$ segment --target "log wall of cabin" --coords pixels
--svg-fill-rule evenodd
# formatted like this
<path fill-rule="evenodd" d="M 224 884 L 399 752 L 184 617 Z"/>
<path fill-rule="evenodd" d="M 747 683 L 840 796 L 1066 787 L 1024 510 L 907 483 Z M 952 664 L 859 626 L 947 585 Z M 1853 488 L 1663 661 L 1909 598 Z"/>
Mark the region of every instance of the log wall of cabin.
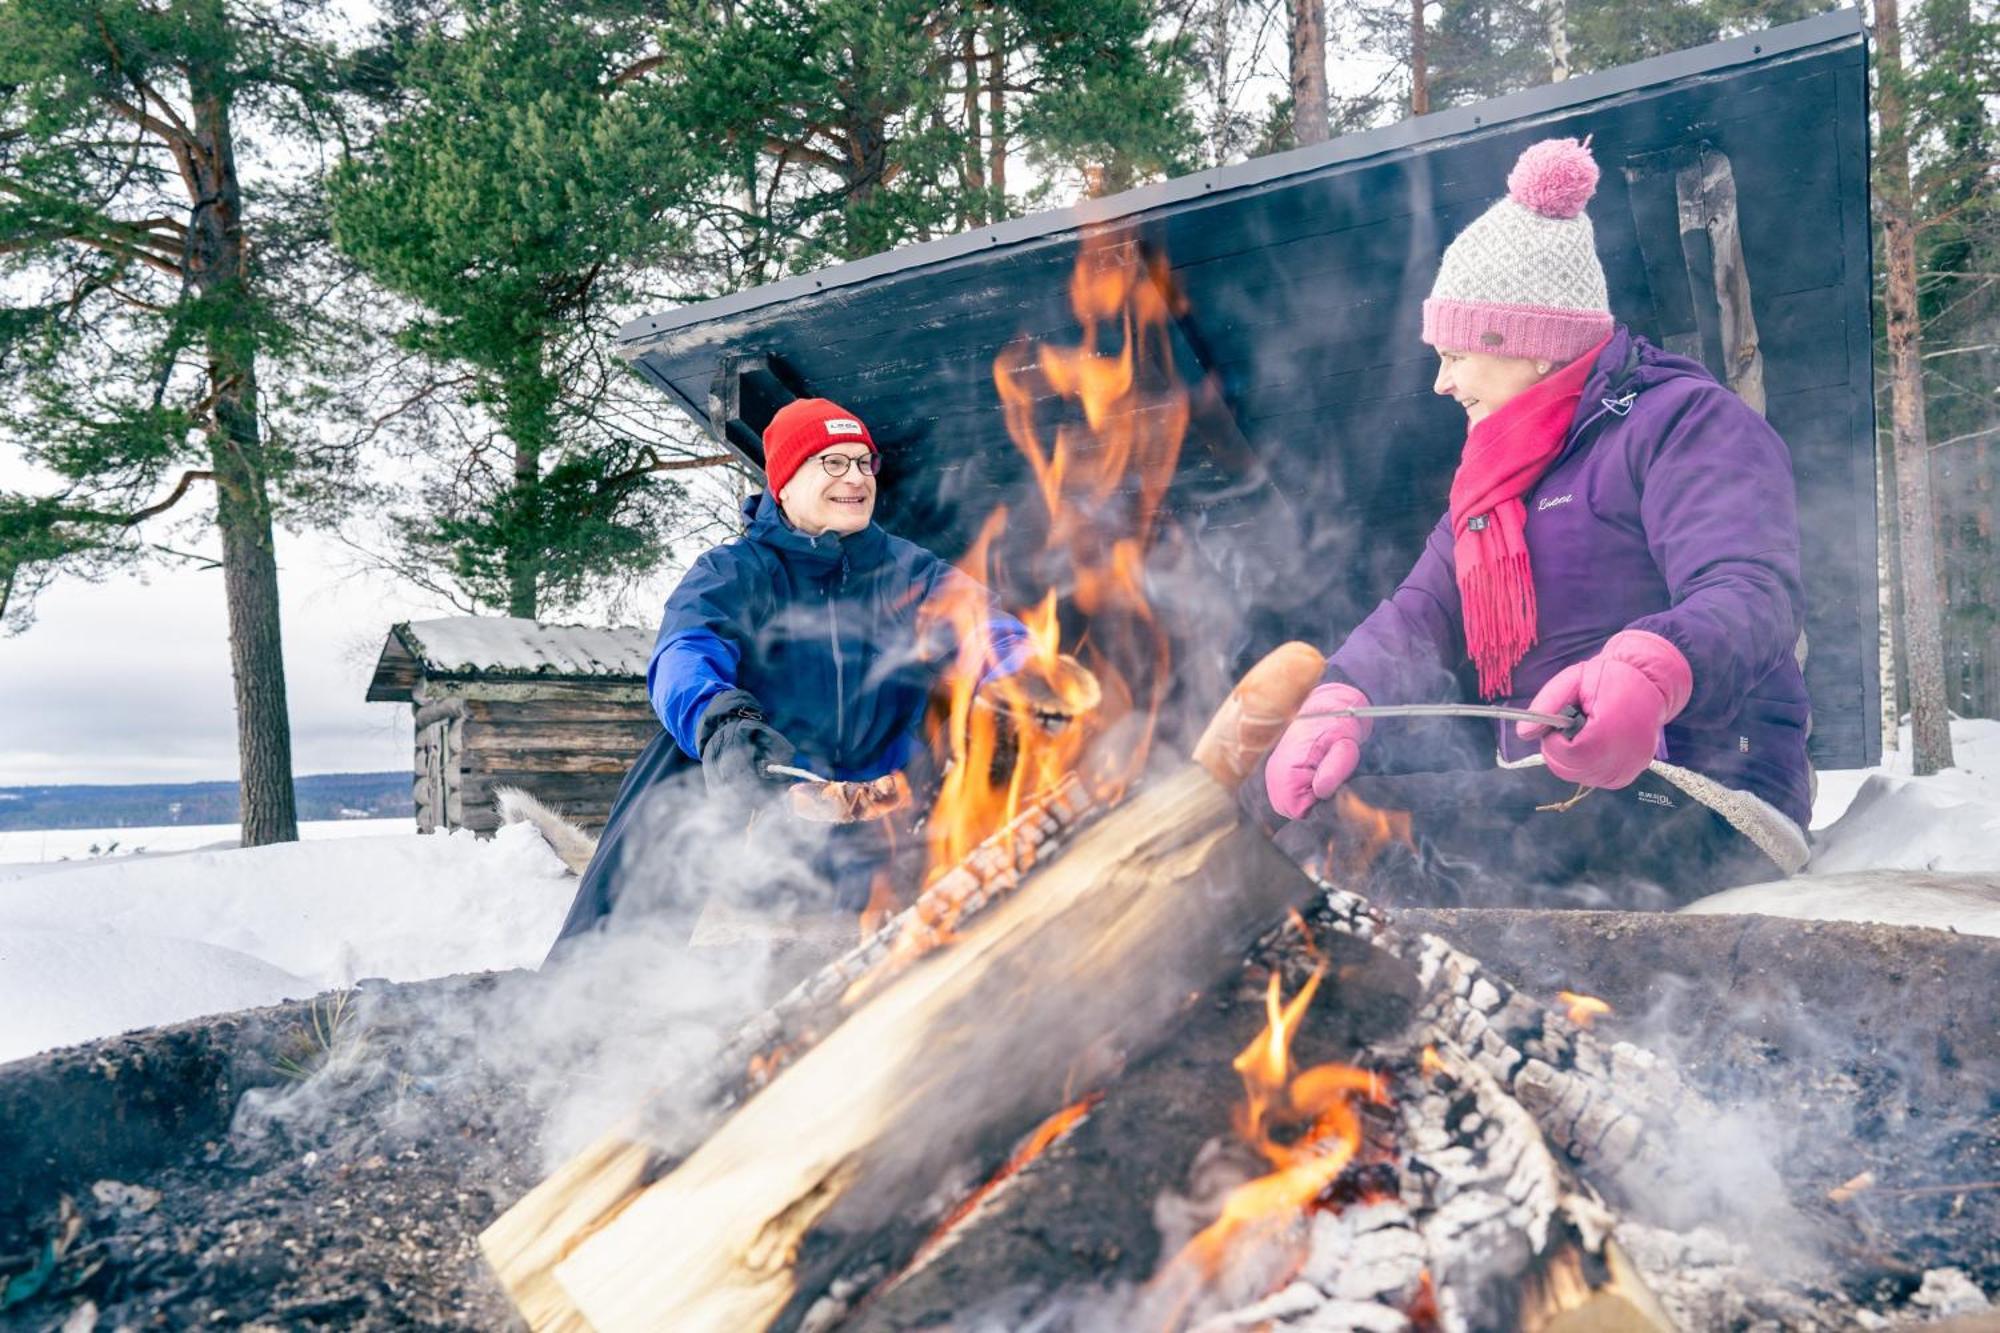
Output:
<path fill-rule="evenodd" d="M 519 787 L 587 829 L 602 827 L 627 769 L 660 729 L 641 682 L 426 681 L 416 694 L 414 785 L 418 831 L 460 828 L 489 833 L 499 826 L 493 797 L 496 787 Z"/>

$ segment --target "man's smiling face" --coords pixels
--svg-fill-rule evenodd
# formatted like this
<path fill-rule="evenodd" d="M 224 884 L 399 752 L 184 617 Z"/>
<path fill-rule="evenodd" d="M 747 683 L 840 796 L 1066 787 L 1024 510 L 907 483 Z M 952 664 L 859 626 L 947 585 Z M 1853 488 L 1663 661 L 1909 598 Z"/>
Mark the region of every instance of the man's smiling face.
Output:
<path fill-rule="evenodd" d="M 872 520 L 878 480 L 863 469 L 874 456 L 864 443 L 844 443 L 829 448 L 805 460 L 777 497 L 784 513 L 794 528 L 812 537 L 830 531 L 842 536 L 862 531 Z M 842 475 L 834 476 L 832 469 L 839 469 Z"/>

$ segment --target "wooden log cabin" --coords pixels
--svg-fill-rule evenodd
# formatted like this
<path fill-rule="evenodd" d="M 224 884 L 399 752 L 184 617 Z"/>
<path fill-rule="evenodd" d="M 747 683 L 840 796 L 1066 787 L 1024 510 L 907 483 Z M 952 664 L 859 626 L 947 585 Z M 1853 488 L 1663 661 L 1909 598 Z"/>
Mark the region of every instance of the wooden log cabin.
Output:
<path fill-rule="evenodd" d="M 645 676 L 655 636 L 653 630 L 558 625 L 517 618 L 461 617 L 395 624 L 386 638 L 365 697 L 372 702 L 407 702 L 413 707 L 415 812 L 419 833 L 462 828 L 488 833 L 499 825 L 492 794 L 500 786 L 521 786 L 587 829 L 603 825 L 625 771 L 660 726 L 646 697 Z"/>

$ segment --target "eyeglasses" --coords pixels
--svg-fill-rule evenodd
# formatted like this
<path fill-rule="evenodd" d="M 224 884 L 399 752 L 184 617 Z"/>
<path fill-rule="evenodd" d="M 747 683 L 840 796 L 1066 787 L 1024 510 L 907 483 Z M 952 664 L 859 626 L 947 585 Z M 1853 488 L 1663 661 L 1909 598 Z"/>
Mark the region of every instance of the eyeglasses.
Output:
<path fill-rule="evenodd" d="M 837 479 L 846 475 L 851 465 L 857 469 L 860 475 L 872 477 L 879 473 L 881 463 L 880 454 L 872 453 L 856 457 L 826 453 L 819 454 L 819 462 L 829 476 Z"/>

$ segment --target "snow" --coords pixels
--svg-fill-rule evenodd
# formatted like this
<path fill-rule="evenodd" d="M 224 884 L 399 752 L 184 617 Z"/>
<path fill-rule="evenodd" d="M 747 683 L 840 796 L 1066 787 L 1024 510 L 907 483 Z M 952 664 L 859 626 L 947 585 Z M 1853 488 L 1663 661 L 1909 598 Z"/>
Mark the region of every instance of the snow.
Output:
<path fill-rule="evenodd" d="M 0 879 L 7 878 L 16 863 L 62 863 L 89 859 L 236 847 L 241 829 L 234 823 L 79 829 L 0 830 Z M 377 837 L 387 834 L 413 832 L 413 817 L 391 818 L 355 818 L 301 822 L 299 829 L 301 839 L 312 841 L 334 838 Z"/>
<path fill-rule="evenodd" d="M 1923 778 L 1911 777 L 1911 740 L 1907 725 L 1885 764 L 1874 769 L 1820 774 L 1813 823 L 1813 854 L 1805 873 L 1788 881 L 1726 890 L 1682 909 L 1694 913 L 1756 913 L 1784 917 L 1925 926 L 2000 937 L 2000 720 L 1958 718 L 1952 725 L 1955 767 Z"/>
<path fill-rule="evenodd" d="M 328 821 L 306 827 L 310 841 L 258 849 L 188 849 L 233 838 L 233 827 L 0 834 L 0 916 L 0 1061 L 121 1031 L 306 996 L 371 977 L 402 980 L 540 964 L 568 908 L 576 882 L 531 827 L 514 824 L 487 841 L 464 832 L 418 837 L 399 821 Z M 1812 864 L 1804 877 L 1714 895 L 1687 910 L 1920 924 L 2000 936 L 2000 722 L 1972 720 L 1953 725 L 1958 768 L 1920 779 L 1909 776 L 1907 743 L 1878 770 L 1822 775 Z M 115 837 L 122 843 L 118 855 L 62 862 L 43 857 L 80 854 Z"/>
<path fill-rule="evenodd" d="M 499 617 L 457 617 L 406 623 L 396 629 L 431 671 L 455 674 L 489 671 L 570 676 L 645 677 L 656 637 L 653 630 L 625 627 L 601 627 L 549 624 L 527 619 Z"/>
<path fill-rule="evenodd" d="M 540 964 L 570 904 L 576 883 L 533 828 L 515 824 L 487 841 L 462 831 L 440 836 L 366 836 L 256 848 L 0 867 L 0 1062 L 92 1037 L 314 994 L 370 977 L 404 980 Z"/>
<path fill-rule="evenodd" d="M 321 987 L 243 952 L 198 941 L 65 929 L 19 929 L 0 926 L 0 1061 L 156 1023 L 268 1004 L 278 999 L 315 994 Z"/>

